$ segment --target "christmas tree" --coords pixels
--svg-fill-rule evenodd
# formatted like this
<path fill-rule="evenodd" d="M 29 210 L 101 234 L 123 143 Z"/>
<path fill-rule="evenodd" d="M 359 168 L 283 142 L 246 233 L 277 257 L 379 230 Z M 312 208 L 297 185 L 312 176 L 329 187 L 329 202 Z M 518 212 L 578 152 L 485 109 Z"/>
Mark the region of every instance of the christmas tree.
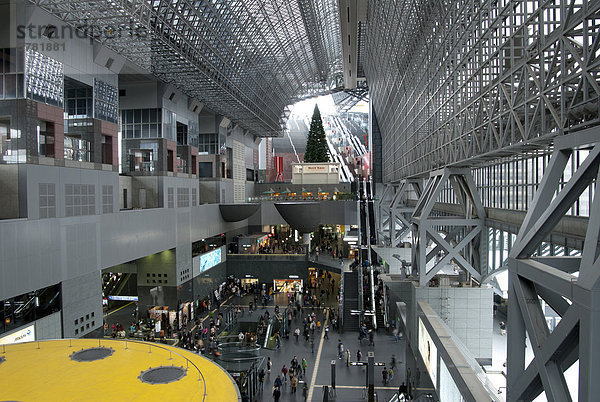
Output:
<path fill-rule="evenodd" d="M 307 141 L 304 157 L 304 163 L 319 162 L 329 162 L 328 147 L 320 113 L 317 105 L 315 105 Z"/>

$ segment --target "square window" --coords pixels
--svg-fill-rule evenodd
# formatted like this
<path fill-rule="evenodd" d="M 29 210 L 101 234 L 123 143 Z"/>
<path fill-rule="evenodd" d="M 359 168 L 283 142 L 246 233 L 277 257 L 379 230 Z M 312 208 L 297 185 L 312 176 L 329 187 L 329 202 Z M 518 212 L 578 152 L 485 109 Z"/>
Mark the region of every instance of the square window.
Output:
<path fill-rule="evenodd" d="M 76 318 L 74 321 L 74 325 L 77 325 L 78 324 L 78 320 Z"/>
<path fill-rule="evenodd" d="M 91 324 L 92 327 L 96 326 L 95 325 L 95 321 L 92 321 Z"/>
<path fill-rule="evenodd" d="M 80 328 L 80 332 L 83 332 L 84 331 L 84 327 L 83 326 Z"/>
<path fill-rule="evenodd" d="M 86 315 L 86 320 L 89 320 L 89 314 Z"/>
<path fill-rule="evenodd" d="M 83 316 L 80 318 L 80 322 L 83 322 L 84 318 L 83 320 Z"/>
<path fill-rule="evenodd" d="M 75 329 L 75 335 L 79 334 L 78 333 L 78 329 Z"/>
<path fill-rule="evenodd" d="M 92 319 L 95 315 L 95 312 L 92 312 L 91 315 Z"/>
<path fill-rule="evenodd" d="M 86 325 L 86 329 L 89 329 L 90 325 L 88 322 Z"/>

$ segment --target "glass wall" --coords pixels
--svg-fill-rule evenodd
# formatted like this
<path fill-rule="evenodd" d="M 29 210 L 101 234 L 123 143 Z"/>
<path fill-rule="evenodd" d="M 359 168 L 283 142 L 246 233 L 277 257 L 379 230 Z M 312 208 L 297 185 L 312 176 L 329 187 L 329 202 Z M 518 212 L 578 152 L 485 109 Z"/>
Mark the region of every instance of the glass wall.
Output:
<path fill-rule="evenodd" d="M 479 190 L 485 207 L 526 211 L 530 208 L 536 190 L 542 178 L 551 155 L 550 150 L 546 152 L 536 152 L 513 158 L 503 159 L 492 164 L 474 169 L 473 173 L 476 185 Z M 589 150 L 585 149 L 575 150 L 566 166 L 560 181 L 560 189 L 564 186 L 589 154 Z M 595 184 L 585 190 L 579 199 L 568 213 L 575 216 L 588 216 Z M 440 197 L 440 202 L 457 203 L 450 185 L 448 182 Z"/>
<path fill-rule="evenodd" d="M 121 111 L 121 127 L 123 138 L 162 138 L 162 126 L 161 128 L 162 117 L 161 108 L 152 108 L 150 109 L 130 109 Z"/>
<path fill-rule="evenodd" d="M 2 306 L 0 306 L 0 334 L 22 326 L 56 312 L 60 311 L 61 307 L 61 287 L 59 283 L 42 289 L 30 292 L 2 301 Z"/>

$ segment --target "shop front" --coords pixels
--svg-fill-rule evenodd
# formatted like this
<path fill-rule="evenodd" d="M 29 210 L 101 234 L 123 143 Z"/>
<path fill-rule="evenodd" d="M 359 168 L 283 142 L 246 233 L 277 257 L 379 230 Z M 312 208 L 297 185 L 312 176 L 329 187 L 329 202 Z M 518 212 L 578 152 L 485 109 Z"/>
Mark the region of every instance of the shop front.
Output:
<path fill-rule="evenodd" d="M 259 285 L 258 284 L 258 278 L 257 278 L 250 276 L 246 276 L 246 277 L 241 279 L 241 286 L 244 290 L 248 290 L 250 287 Z"/>
<path fill-rule="evenodd" d="M 303 288 L 303 280 L 295 278 L 289 278 L 287 279 L 274 279 L 274 291 L 279 293 L 296 292 L 302 292 Z"/>

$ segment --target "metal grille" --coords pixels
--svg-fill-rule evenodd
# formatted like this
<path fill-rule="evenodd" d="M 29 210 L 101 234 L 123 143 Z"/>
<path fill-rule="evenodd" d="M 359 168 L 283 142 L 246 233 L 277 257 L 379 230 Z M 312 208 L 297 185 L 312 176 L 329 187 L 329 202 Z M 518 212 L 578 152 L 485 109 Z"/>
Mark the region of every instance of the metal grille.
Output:
<path fill-rule="evenodd" d="M 465 163 L 518 153 L 524 150 L 544 147 L 551 142 L 553 137 L 599 123 L 600 69 L 600 2 L 591 0 L 563 0 L 547 1 L 501 0 L 495 1 L 401 0 L 397 1 L 369 0 L 365 69 L 374 106 L 382 133 L 384 180 L 388 182 L 423 173 L 441 166 Z"/>
<path fill-rule="evenodd" d="M 278 136 L 282 129 L 282 118 L 285 107 L 302 98 L 337 89 L 342 85 L 341 51 L 337 5 L 335 0 L 302 1 L 272 0 L 249 1 L 235 0 L 225 2 L 214 0 L 121 0 L 97 1 L 59 0 L 35 0 L 33 2 L 71 25 L 93 32 L 99 41 L 166 82 L 173 83 L 189 95 L 200 99 L 212 110 L 227 117 L 259 136 Z M 89 27 L 90 21 L 99 21 L 98 26 Z"/>

